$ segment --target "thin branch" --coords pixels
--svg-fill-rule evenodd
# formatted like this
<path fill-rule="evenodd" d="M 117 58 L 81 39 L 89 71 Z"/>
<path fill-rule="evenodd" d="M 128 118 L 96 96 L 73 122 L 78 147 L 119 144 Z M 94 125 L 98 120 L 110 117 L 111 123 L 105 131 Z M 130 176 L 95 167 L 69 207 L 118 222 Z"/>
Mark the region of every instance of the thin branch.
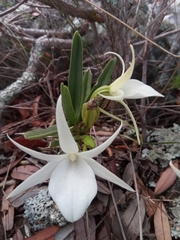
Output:
<path fill-rule="evenodd" d="M 64 2 L 66 1 L 56 0 L 38 0 L 39 2 L 47 5 L 51 7 L 56 9 L 65 14 L 74 17 L 85 19 L 91 22 L 105 23 L 104 22 L 104 18 L 102 13 L 96 10 L 85 7 L 77 6 L 77 7 L 71 4 Z"/>
<path fill-rule="evenodd" d="M 172 36 L 172 35 L 177 33 L 180 32 L 180 28 L 177 29 L 163 33 L 154 37 L 154 40 L 159 40 L 168 36 Z M 142 41 L 141 41 L 133 43 L 133 46 L 138 46 L 144 44 L 145 40 L 144 40 Z"/>
<path fill-rule="evenodd" d="M 170 52 L 164 48 L 162 47 L 158 44 L 146 37 L 142 34 L 137 31 L 127 24 L 121 20 L 111 14 L 107 11 L 105 10 L 93 3 L 88 0 L 83 0 L 85 1 L 91 5 L 92 5 L 100 10 L 106 14 L 110 16 L 114 19 L 119 22 L 132 31 L 136 34 L 149 42 L 153 45 L 157 47 L 168 54 L 176 58 L 180 58 L 180 55 L 176 55 Z"/>
<path fill-rule="evenodd" d="M 15 10 L 25 2 L 28 0 L 23 0 L 22 2 L 18 3 L 9 9 L 8 9 L 5 11 L 1 13 L 0 14 L 0 18 L 14 11 Z"/>

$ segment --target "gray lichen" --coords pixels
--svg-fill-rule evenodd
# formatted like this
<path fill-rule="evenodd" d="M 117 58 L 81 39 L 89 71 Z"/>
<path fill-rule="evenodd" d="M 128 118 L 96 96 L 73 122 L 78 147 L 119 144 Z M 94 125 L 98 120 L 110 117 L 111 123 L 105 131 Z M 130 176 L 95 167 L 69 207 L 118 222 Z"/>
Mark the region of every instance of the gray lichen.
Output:
<path fill-rule="evenodd" d="M 49 194 L 47 189 L 42 189 L 33 197 L 27 199 L 24 205 L 24 216 L 27 220 L 33 229 L 36 231 L 43 229 L 49 226 L 56 225 L 63 226 L 67 224 L 67 222 L 60 212 L 56 205 Z"/>
<path fill-rule="evenodd" d="M 179 138 L 180 134 L 180 126 L 174 123 L 173 127 L 167 128 L 168 129 L 163 128 L 153 131 L 150 135 L 148 139 L 148 143 L 153 143 L 148 145 L 152 148 L 151 149 L 147 148 L 142 151 L 142 158 L 146 158 L 155 163 L 159 163 L 163 167 L 167 167 L 169 163 L 169 161 L 174 159 L 178 157 L 180 157 L 180 142 Z"/>
<path fill-rule="evenodd" d="M 172 201 L 172 207 L 170 208 L 172 215 L 173 213 L 174 218 L 172 223 L 171 224 L 171 233 L 172 237 L 176 238 L 174 239 L 179 239 L 180 237 L 180 197 L 176 198 Z"/>

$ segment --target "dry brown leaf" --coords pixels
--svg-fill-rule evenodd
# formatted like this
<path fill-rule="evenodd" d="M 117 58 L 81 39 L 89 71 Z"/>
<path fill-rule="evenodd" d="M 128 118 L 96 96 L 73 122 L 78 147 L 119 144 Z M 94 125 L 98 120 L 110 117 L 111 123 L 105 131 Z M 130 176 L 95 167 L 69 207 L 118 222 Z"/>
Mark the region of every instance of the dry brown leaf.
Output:
<path fill-rule="evenodd" d="M 1 209 L 2 215 L 2 221 L 4 228 L 5 231 L 11 230 L 13 228 L 14 220 L 14 207 L 10 205 L 9 201 L 6 198 L 6 196 L 3 196 L 2 201 L 2 205 Z M 7 196 L 9 195 L 14 188 L 14 185 L 13 185 L 8 188 L 7 189 L 5 192 Z"/>
<path fill-rule="evenodd" d="M 99 233 L 98 232 L 97 240 L 110 240 L 111 239 L 110 236 L 110 232 L 108 232 L 108 231 L 105 225 L 104 225 Z"/>
<path fill-rule="evenodd" d="M 7 213 L 3 213 L 6 214 L 2 217 L 2 221 L 5 231 L 11 230 L 13 228 L 14 222 L 14 208 L 13 206 L 9 206 L 8 211 Z"/>
<path fill-rule="evenodd" d="M 104 207 L 107 207 L 109 202 L 109 195 L 100 193 L 99 191 L 97 194 L 98 201 L 99 199 L 103 204 Z"/>
<path fill-rule="evenodd" d="M 39 170 L 39 168 L 35 166 L 31 165 L 25 165 L 17 167 L 12 170 L 11 176 L 13 179 L 24 180 L 26 179 L 34 173 Z"/>
<path fill-rule="evenodd" d="M 22 103 L 22 106 L 18 106 L 17 109 L 21 115 L 22 119 L 23 120 L 27 119 L 29 116 L 34 115 L 32 116 L 36 116 L 38 115 L 38 111 L 39 101 L 41 97 L 42 96 L 37 96 L 32 103 L 30 103 L 26 100 L 22 99 L 15 99 L 13 102 L 13 104 L 16 104 L 21 105 Z"/>
<path fill-rule="evenodd" d="M 41 96 L 42 95 L 38 96 L 34 99 L 32 106 L 33 110 L 32 108 L 32 112 L 33 116 L 37 116 L 38 114 L 39 102 L 40 100 Z"/>
<path fill-rule="evenodd" d="M 117 161 L 113 160 L 109 162 L 107 167 L 108 169 L 109 170 L 117 176 L 120 177 L 120 174 L 116 164 L 116 162 Z"/>
<path fill-rule="evenodd" d="M 78 240 L 82 240 L 86 239 L 87 235 L 86 237 L 86 228 L 84 220 L 84 218 L 81 218 L 81 219 L 75 222 L 74 225 L 75 233 L 76 237 Z"/>
<path fill-rule="evenodd" d="M 34 100 L 33 102 L 29 102 L 26 100 L 22 99 L 18 99 L 14 100 L 13 104 L 17 104 L 20 106 L 13 106 L 18 108 L 17 109 L 21 115 L 23 121 L 24 120 L 28 118 L 33 116 L 34 117 L 31 121 L 31 124 L 34 126 L 40 126 L 44 124 L 38 116 L 39 101 L 40 101 L 41 96 L 37 96 Z"/>
<path fill-rule="evenodd" d="M 21 136 L 22 137 L 13 138 L 13 140 L 22 145 L 28 148 L 34 149 L 38 147 L 46 147 L 48 144 L 48 142 L 40 139 L 32 140 L 25 139 L 25 138 Z M 7 140 L 4 145 L 4 150 L 7 152 L 11 151 L 15 149 L 19 149 L 9 140 Z"/>
<path fill-rule="evenodd" d="M 21 115 L 22 119 L 23 120 L 27 119 L 30 115 L 31 109 L 30 105 L 31 105 L 29 102 L 23 99 L 15 99 L 13 102 L 13 104 L 16 104 L 21 105 L 22 103 L 22 106 L 18 106 L 17 109 Z M 17 107 L 15 106 L 14 106 L 15 108 Z"/>
<path fill-rule="evenodd" d="M 97 215 L 102 214 L 102 211 L 104 214 L 103 203 L 96 198 L 95 198 L 88 208 L 88 213 L 91 215 Z M 100 202 L 100 203 L 102 207 L 101 209 L 100 207 L 101 213 L 97 207 L 98 202 Z"/>
<path fill-rule="evenodd" d="M 9 207 L 10 203 L 9 202 L 6 198 L 6 196 L 8 196 L 13 190 L 15 186 L 14 184 L 12 185 L 6 189 L 5 194 L 7 195 L 3 195 L 2 200 L 2 204 L 1 209 L 2 213 L 3 211 L 7 211 Z"/>
<path fill-rule="evenodd" d="M 17 208 L 24 204 L 24 202 L 27 200 L 25 199 L 35 196 L 41 189 L 45 189 L 48 187 L 43 187 L 35 186 L 31 188 L 9 199 L 9 200 L 14 207 Z"/>
<path fill-rule="evenodd" d="M 89 216 L 88 221 L 88 230 L 87 227 L 87 221 L 85 217 L 82 218 L 74 223 L 74 227 L 75 231 L 76 239 L 80 240 L 84 240 L 88 238 L 90 240 L 95 240 L 95 230 L 94 232 L 95 226 L 95 221 L 93 216 Z"/>
<path fill-rule="evenodd" d="M 137 203 L 137 199 L 136 198 L 132 200 L 129 205 L 125 212 L 123 213 L 122 218 L 123 221 L 126 227 L 127 232 L 129 237 L 132 239 L 136 239 L 139 234 L 139 228 L 140 230 L 139 223 L 139 216 Z M 145 215 L 145 208 L 144 199 L 142 198 L 141 197 L 139 201 L 140 207 L 141 222 L 143 223 Z"/>
<path fill-rule="evenodd" d="M 150 217 L 154 215 L 156 211 L 158 203 L 156 202 L 158 201 L 154 201 L 155 199 L 155 197 L 153 193 L 147 189 L 142 181 L 138 175 L 136 175 L 137 183 L 139 191 L 144 198 L 145 206 L 147 215 Z"/>
<path fill-rule="evenodd" d="M 161 175 L 156 185 L 154 193 L 156 195 L 160 194 L 167 190 L 167 189 L 173 185 L 177 177 L 177 176 L 171 167 L 168 167 Z M 178 168 L 178 162 L 176 161 L 173 163 L 176 168 Z"/>
<path fill-rule="evenodd" d="M 110 190 L 100 181 L 97 180 L 98 190 L 98 192 L 100 192 L 104 194 L 108 194 L 109 195 L 110 194 Z"/>
<path fill-rule="evenodd" d="M 172 239 L 171 235 L 170 226 L 166 210 L 163 203 L 161 202 L 159 202 L 158 207 L 154 216 L 154 225 L 156 237 L 157 240 L 170 240 Z"/>
<path fill-rule="evenodd" d="M 13 240 L 24 240 L 24 238 L 20 230 L 19 230 L 17 227 L 16 232 L 13 237 Z"/>
<path fill-rule="evenodd" d="M 0 171 L 0 175 L 5 173 L 9 170 L 10 170 L 18 164 L 22 159 L 21 158 L 17 160 L 12 162 L 12 164 L 11 162 L 9 167 L 9 163 L 7 166 L 1 168 Z"/>
<path fill-rule="evenodd" d="M 96 198 L 94 201 L 94 203 L 96 207 L 96 208 L 100 214 L 103 214 L 104 213 L 104 209 L 103 202 L 100 200 Z"/>
<path fill-rule="evenodd" d="M 60 226 L 51 226 L 45 229 L 41 230 L 32 236 L 25 239 L 28 240 L 53 240 L 55 239 L 54 236 L 59 230 L 60 228 Z"/>
<path fill-rule="evenodd" d="M 130 163 L 128 163 L 124 171 L 122 178 L 122 180 L 126 183 L 131 186 L 133 182 L 133 171 L 132 164 Z"/>

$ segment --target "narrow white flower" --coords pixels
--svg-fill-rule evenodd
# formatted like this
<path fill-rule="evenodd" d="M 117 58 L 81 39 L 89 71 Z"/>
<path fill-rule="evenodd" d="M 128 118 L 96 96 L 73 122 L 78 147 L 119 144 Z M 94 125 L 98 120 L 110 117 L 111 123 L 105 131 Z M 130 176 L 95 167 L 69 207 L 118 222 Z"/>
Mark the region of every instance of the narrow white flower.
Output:
<path fill-rule="evenodd" d="M 107 99 L 117 101 L 121 101 L 124 99 L 139 99 L 154 96 L 163 97 L 163 95 L 158 92 L 151 87 L 145 84 L 140 81 L 135 79 L 131 79 L 132 74 L 134 69 L 135 61 L 135 57 L 134 50 L 132 45 L 130 45 L 131 50 L 132 54 L 132 61 L 130 64 L 129 68 L 124 72 L 125 67 L 124 66 L 124 62 L 120 55 L 117 54 L 113 52 L 107 52 L 118 56 L 122 64 L 123 68 L 123 70 L 121 76 L 115 80 L 112 84 L 110 84 L 108 88 L 106 87 L 102 88 L 102 92 L 101 93 L 101 88 L 99 88 L 99 94 L 103 97 Z M 98 94 L 98 90 L 97 88 L 97 92 Z"/>
<path fill-rule="evenodd" d="M 180 170 L 175 167 L 172 162 L 171 160 L 169 164 L 178 177 L 180 177 Z"/>
<path fill-rule="evenodd" d="M 66 121 L 62 107 L 61 96 L 60 96 L 57 103 L 56 112 L 56 120 L 60 146 L 64 153 L 61 155 L 50 155 L 41 153 L 27 148 L 17 143 L 9 137 L 10 140 L 18 147 L 25 152 L 37 158 L 48 161 L 46 165 L 27 179 L 16 188 L 8 197 L 9 198 L 13 197 L 23 191 L 48 179 L 50 179 L 49 186 L 49 192 L 51 196 L 56 203 L 59 209 L 63 215 L 68 221 L 73 222 L 81 218 L 97 193 L 97 185 L 95 177 L 95 174 L 130 191 L 135 191 L 119 178 L 97 162 L 91 158 L 96 156 L 106 149 L 111 144 L 118 134 L 122 126 L 122 124 L 117 130 L 109 139 L 99 146 L 91 150 L 83 152 L 79 152 L 78 147 L 70 131 Z"/>

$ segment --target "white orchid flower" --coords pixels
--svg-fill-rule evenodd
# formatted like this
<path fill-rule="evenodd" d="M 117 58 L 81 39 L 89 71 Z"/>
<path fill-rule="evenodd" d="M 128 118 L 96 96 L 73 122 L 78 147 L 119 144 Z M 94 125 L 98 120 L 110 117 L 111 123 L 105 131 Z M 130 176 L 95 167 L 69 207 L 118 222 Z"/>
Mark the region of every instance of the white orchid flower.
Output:
<path fill-rule="evenodd" d="M 37 158 L 48 161 L 46 165 L 27 179 L 16 188 L 8 197 L 9 198 L 13 197 L 23 191 L 48 179 L 50 179 L 49 186 L 49 192 L 62 214 L 68 221 L 73 222 L 81 218 L 97 193 L 97 185 L 95 177 L 96 175 L 122 187 L 130 191 L 135 191 L 119 178 L 97 162 L 91 158 L 96 156 L 102 152 L 111 144 L 118 134 L 122 126 L 122 124 L 114 134 L 109 139 L 99 146 L 88 151 L 83 152 L 79 152 L 78 147 L 70 131 L 66 121 L 62 106 L 62 101 L 60 96 L 57 103 L 56 112 L 56 120 L 60 146 L 64 154 L 60 155 L 54 155 L 44 154 L 27 148 L 17 143 L 9 137 L 12 142 L 23 151 Z"/>
<path fill-rule="evenodd" d="M 108 52 L 105 54 L 113 54 L 117 56 L 120 60 L 122 64 L 122 73 L 120 77 L 118 78 L 108 86 L 103 86 L 99 88 L 93 93 L 92 98 L 98 94 L 107 99 L 117 101 L 121 101 L 124 99 L 139 99 L 153 96 L 162 97 L 164 96 L 158 92 L 151 87 L 138 80 L 134 79 L 131 79 L 132 74 L 134 69 L 135 62 L 135 58 L 134 49 L 132 45 L 130 45 L 131 50 L 132 54 L 132 61 L 130 64 L 129 68 L 125 71 L 125 65 L 123 60 L 121 56 L 116 53 L 112 52 Z"/>
<path fill-rule="evenodd" d="M 117 56 L 120 60 L 122 64 L 122 73 L 120 77 L 118 78 L 108 86 L 103 86 L 95 90 L 91 97 L 91 99 L 95 98 L 98 95 L 109 100 L 117 101 L 123 105 L 129 114 L 132 120 L 135 130 L 137 137 L 138 142 L 140 145 L 140 140 L 138 128 L 134 117 L 131 111 L 128 106 L 123 100 L 126 99 L 139 99 L 153 96 L 162 97 L 164 96 L 158 92 L 151 87 L 138 80 L 134 79 L 131 79 L 132 74 L 134 69 L 135 61 L 135 56 L 134 49 L 132 45 L 130 45 L 131 50 L 132 54 L 132 61 L 130 64 L 129 68 L 125 71 L 125 65 L 123 60 L 121 56 L 116 53 L 112 52 L 108 52 L 105 54 L 113 54 Z"/>
<path fill-rule="evenodd" d="M 172 162 L 171 160 L 169 164 L 178 177 L 180 177 L 180 170 L 175 167 Z"/>

